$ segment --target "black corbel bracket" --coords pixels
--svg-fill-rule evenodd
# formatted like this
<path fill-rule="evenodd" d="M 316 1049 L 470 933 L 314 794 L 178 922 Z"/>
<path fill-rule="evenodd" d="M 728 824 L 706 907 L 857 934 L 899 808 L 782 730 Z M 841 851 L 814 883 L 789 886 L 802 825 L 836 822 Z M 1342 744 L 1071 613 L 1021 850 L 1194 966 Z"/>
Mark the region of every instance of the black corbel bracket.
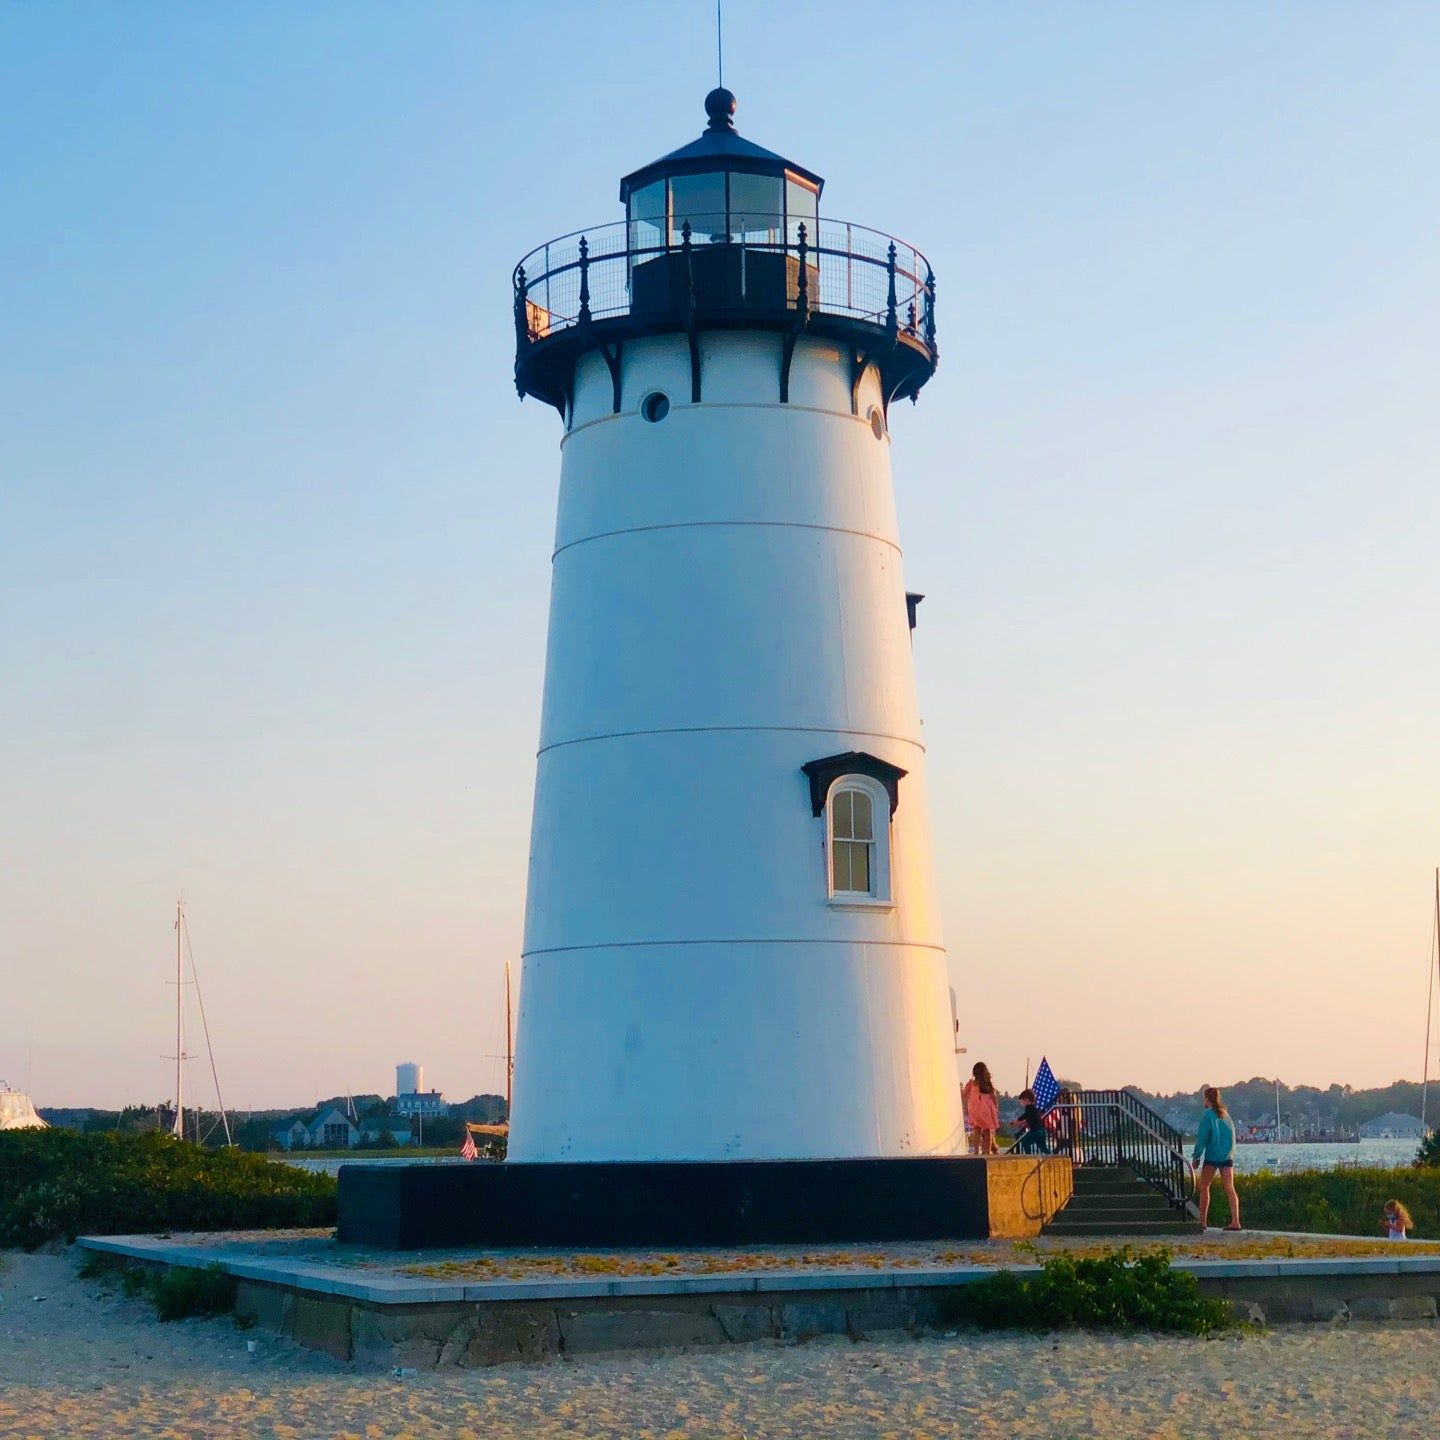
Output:
<path fill-rule="evenodd" d="M 597 347 L 605 362 L 611 378 L 613 398 L 612 413 L 619 415 L 622 403 L 622 368 L 621 364 L 623 341 L 616 340 L 613 350 L 603 345 Z"/>
<path fill-rule="evenodd" d="M 864 375 L 871 363 L 869 352 L 858 348 L 850 348 L 850 399 L 852 415 L 859 415 L 859 391 Z"/>

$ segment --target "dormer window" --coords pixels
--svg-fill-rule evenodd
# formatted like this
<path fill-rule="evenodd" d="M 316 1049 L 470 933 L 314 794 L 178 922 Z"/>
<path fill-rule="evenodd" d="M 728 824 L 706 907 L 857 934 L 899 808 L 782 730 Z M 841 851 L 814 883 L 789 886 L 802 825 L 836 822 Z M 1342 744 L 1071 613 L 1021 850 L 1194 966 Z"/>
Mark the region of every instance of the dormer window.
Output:
<path fill-rule="evenodd" d="M 908 772 L 865 752 L 847 752 L 807 763 L 802 769 L 809 781 L 813 814 L 824 822 L 823 838 L 828 897 L 832 905 L 889 906 L 891 902 L 891 821 L 899 799 L 899 781 Z"/>

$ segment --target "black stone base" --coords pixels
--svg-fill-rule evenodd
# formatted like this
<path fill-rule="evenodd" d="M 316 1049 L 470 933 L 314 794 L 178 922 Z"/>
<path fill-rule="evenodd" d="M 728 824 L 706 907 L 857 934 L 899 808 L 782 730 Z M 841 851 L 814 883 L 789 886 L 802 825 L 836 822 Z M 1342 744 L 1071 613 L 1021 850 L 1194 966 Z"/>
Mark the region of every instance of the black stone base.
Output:
<path fill-rule="evenodd" d="M 992 1234 L 986 1160 L 978 1157 L 708 1162 L 346 1164 L 339 1169 L 339 1241 L 396 1249 L 483 1245 L 489 1247 L 698 1246 L 984 1238 Z"/>

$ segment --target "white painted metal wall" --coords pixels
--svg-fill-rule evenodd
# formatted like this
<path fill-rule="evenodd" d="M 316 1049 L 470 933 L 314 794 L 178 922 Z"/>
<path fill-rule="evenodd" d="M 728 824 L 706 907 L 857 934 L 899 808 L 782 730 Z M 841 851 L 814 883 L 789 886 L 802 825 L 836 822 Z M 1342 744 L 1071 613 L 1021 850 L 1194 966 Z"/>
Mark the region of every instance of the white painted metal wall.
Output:
<path fill-rule="evenodd" d="M 964 1151 L 947 974 L 933 885 L 921 742 L 887 439 L 875 437 L 867 413 L 881 401 L 873 371 L 862 382 L 858 417 L 850 411 L 848 356 L 821 341 L 803 340 L 795 353 L 789 405 L 778 404 L 778 336 L 720 332 L 702 336 L 704 401 L 692 406 L 685 338 L 661 337 L 625 343 L 623 413 L 611 414 L 611 379 L 598 355 L 582 361 L 563 455 L 516 1054 L 510 1158 L 529 1161 L 887 1156 Z M 846 750 L 864 750 L 907 770 L 892 828 L 892 906 L 838 907 L 828 899 L 823 819 L 813 818 L 803 763 Z M 638 411 L 652 389 L 669 396 L 669 416 L 652 425 Z"/>

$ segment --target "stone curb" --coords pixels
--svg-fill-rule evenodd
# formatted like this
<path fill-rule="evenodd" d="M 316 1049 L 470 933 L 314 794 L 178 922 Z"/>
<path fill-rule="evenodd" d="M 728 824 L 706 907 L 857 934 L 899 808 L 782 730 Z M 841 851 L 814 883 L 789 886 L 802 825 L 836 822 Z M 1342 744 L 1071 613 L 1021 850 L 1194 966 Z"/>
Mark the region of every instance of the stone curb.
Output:
<path fill-rule="evenodd" d="M 741 1271 L 722 1274 L 478 1281 L 472 1278 L 453 1282 L 394 1276 L 352 1278 L 353 1270 L 302 1259 L 283 1263 L 227 1253 L 226 1248 L 138 1236 L 94 1237 L 78 1237 L 80 1248 L 148 1262 L 199 1268 L 215 1263 L 237 1278 L 359 1300 L 375 1305 L 402 1305 L 698 1295 L 734 1295 L 952 1287 L 971 1283 L 1004 1270 L 1023 1275 L 1038 1272 L 1039 1265 L 925 1267 Z M 1249 1260 L 1174 1260 L 1171 1267 L 1204 1281 L 1381 1275 L 1426 1275 L 1440 1273 L 1440 1255 L 1422 1255 L 1411 1258 L 1352 1257 Z"/>

